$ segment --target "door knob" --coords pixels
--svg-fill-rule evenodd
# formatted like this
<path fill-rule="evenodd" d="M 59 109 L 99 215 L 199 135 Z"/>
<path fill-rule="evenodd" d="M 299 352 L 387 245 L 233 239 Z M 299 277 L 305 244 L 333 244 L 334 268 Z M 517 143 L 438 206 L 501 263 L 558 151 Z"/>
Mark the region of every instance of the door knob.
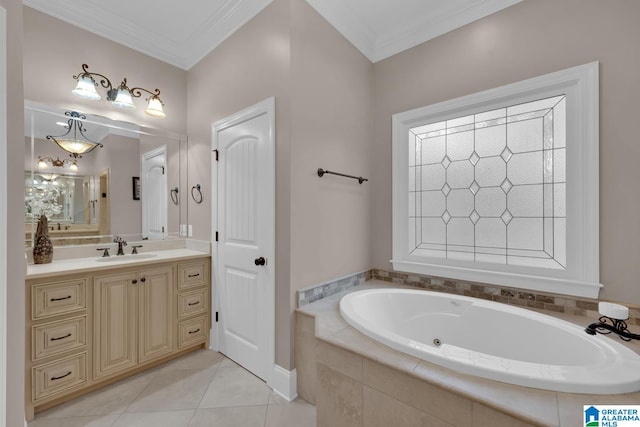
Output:
<path fill-rule="evenodd" d="M 264 257 L 258 257 L 260 258 L 256 258 L 255 261 L 254 260 L 256 266 L 264 266 L 266 263 L 266 261 Z"/>

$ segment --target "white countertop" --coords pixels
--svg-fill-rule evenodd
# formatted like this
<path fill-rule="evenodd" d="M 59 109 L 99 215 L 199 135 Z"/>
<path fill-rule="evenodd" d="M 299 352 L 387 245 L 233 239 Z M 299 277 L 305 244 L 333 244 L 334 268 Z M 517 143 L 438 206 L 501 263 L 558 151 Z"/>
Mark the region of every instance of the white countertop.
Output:
<path fill-rule="evenodd" d="M 206 256 L 210 256 L 210 253 L 199 250 L 187 248 L 179 248 L 140 253 L 137 255 L 128 254 L 123 256 L 113 255 L 108 258 L 96 257 L 87 257 L 58 260 L 48 264 L 29 264 L 27 267 L 26 279 L 31 279 L 77 273 L 83 273 L 98 270 L 113 269 L 125 267 L 145 265 L 162 262 L 185 260 Z"/>

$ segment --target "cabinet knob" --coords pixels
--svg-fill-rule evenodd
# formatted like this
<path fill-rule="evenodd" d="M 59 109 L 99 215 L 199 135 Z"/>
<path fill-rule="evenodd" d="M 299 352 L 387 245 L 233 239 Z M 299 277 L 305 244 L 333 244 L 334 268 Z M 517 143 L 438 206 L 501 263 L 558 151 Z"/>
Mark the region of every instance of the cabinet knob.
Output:
<path fill-rule="evenodd" d="M 144 283 L 145 281 L 146 283 L 146 278 L 144 277 L 143 277 L 139 280 Z"/>
<path fill-rule="evenodd" d="M 254 260 L 255 265 L 258 266 L 264 266 L 266 263 L 266 261 L 264 257 L 259 257 Z"/>
<path fill-rule="evenodd" d="M 137 284 L 137 279 L 133 279 L 132 282 L 132 284 Z"/>

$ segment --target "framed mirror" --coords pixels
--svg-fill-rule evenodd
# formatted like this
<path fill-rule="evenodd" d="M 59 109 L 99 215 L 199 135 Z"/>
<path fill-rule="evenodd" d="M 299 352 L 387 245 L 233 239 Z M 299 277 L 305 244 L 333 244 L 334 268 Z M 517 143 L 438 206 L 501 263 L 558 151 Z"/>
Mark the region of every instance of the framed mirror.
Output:
<path fill-rule="evenodd" d="M 112 241 L 115 234 L 131 241 L 187 237 L 180 235 L 180 224 L 187 224 L 186 191 L 186 170 L 188 143 L 185 135 L 145 127 L 71 109 L 64 111 L 25 100 L 25 246 L 31 247 L 40 214 L 46 214 L 49 225 L 49 234 L 54 246 L 92 244 Z"/>

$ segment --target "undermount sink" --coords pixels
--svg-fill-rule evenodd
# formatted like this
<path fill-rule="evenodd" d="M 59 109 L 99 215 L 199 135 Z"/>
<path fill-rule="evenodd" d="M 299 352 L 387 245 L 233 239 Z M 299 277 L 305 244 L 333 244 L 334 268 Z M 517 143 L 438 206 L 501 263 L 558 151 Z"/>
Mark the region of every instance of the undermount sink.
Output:
<path fill-rule="evenodd" d="M 95 260 L 98 262 L 105 262 L 128 261 L 132 261 L 151 258 L 158 256 L 154 253 L 143 253 L 141 254 L 129 254 L 122 256 L 114 255 L 116 256 L 102 257 Z"/>

